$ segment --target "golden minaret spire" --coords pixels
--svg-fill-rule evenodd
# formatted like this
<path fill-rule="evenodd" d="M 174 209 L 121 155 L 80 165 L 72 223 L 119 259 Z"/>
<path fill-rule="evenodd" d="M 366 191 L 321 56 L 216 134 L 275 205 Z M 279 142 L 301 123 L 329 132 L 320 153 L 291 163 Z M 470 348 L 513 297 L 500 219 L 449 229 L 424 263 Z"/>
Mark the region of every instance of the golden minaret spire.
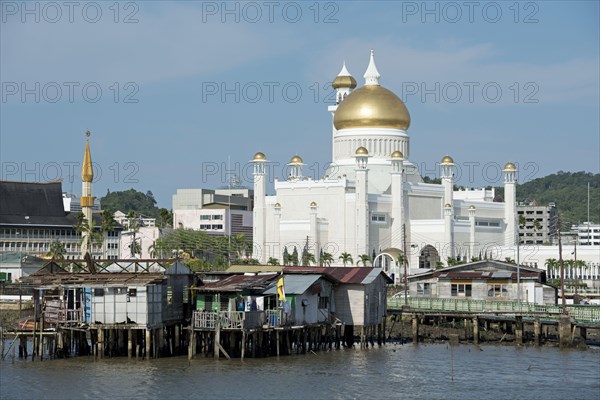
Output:
<path fill-rule="evenodd" d="M 80 199 L 81 210 L 84 215 L 89 227 L 93 227 L 92 214 L 92 208 L 94 204 L 94 198 L 92 195 L 93 170 L 89 142 L 90 131 L 86 131 L 86 143 L 82 168 L 82 195 Z M 92 244 L 89 236 L 89 230 L 84 229 L 82 233 L 81 256 L 84 257 L 87 252 L 92 253 Z"/>

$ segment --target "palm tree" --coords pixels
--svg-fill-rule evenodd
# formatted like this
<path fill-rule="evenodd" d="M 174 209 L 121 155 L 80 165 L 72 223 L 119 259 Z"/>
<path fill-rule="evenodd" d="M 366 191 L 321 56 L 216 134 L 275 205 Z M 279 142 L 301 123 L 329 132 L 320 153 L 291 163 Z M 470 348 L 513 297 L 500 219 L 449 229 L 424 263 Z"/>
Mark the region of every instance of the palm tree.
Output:
<path fill-rule="evenodd" d="M 552 276 L 553 277 L 555 277 L 555 271 L 558 266 L 558 261 L 554 258 L 550 258 L 545 261 L 545 265 L 547 269 L 548 274 Z"/>
<path fill-rule="evenodd" d="M 345 267 L 347 263 L 353 264 L 353 259 L 350 253 L 344 252 L 340 255 L 339 259 L 342 260 L 343 264 L 344 268 Z"/>
<path fill-rule="evenodd" d="M 91 253 L 93 245 L 99 246 L 103 241 L 103 234 L 94 226 L 93 221 L 88 221 L 84 214 L 80 212 L 76 218 L 76 224 L 73 226 L 77 233 L 81 235 L 80 245 L 85 252 L 86 253 Z"/>
<path fill-rule="evenodd" d="M 106 240 L 104 240 L 104 235 L 114 230 L 116 223 L 114 216 L 109 210 L 103 210 L 102 217 L 100 226 L 100 230 L 102 234 L 103 238 L 103 252 L 106 256 Z"/>
<path fill-rule="evenodd" d="M 360 255 L 359 256 L 359 261 L 357 261 L 357 265 L 361 263 L 362 262 L 364 267 L 366 267 L 366 263 L 371 261 L 371 257 L 367 254 L 362 254 Z"/>
<path fill-rule="evenodd" d="M 267 262 L 268 265 L 272 265 L 274 266 L 279 265 L 279 260 L 277 258 L 271 257 L 270 257 Z"/>
<path fill-rule="evenodd" d="M 333 261 L 333 257 L 331 253 L 325 252 L 323 252 L 321 256 L 321 261 L 325 266 L 329 267 Z"/>
<path fill-rule="evenodd" d="M 46 256 L 51 258 L 51 260 L 55 261 L 59 260 L 63 260 L 65 255 L 66 251 L 65 247 L 63 243 L 57 240 L 55 240 L 51 242 L 49 246 L 49 250 L 46 254 Z"/>
<path fill-rule="evenodd" d="M 313 263 L 315 263 L 316 262 L 314 254 L 313 254 L 309 252 L 303 252 L 302 260 L 302 264 L 305 266 L 310 266 L 311 261 Z"/>

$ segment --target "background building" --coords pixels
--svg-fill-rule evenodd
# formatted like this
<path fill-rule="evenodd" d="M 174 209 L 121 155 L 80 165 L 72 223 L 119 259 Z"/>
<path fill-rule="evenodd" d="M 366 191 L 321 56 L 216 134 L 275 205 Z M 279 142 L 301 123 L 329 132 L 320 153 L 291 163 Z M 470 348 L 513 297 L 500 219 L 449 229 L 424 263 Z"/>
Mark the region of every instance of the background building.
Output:
<path fill-rule="evenodd" d="M 534 203 L 524 204 L 517 204 L 517 212 L 519 220 L 519 239 L 521 244 L 551 244 L 552 238 L 556 236 L 556 232 L 557 214 L 555 204 L 551 203 L 546 206 L 539 206 Z"/>
<path fill-rule="evenodd" d="M 231 189 L 178 189 L 173 196 L 173 228 L 183 228 L 203 231 L 212 235 L 233 236 L 242 233 L 252 241 L 253 212 L 253 190 L 245 188 L 233 188 Z"/>
<path fill-rule="evenodd" d="M 58 241 L 63 244 L 65 252 L 64 256 L 68 259 L 79 259 L 81 255 L 81 235 L 77 233 L 75 229 L 77 212 L 66 212 L 64 207 L 61 182 L 48 182 L 44 183 L 28 182 L 0 181 L 0 252 L 13 252 L 38 256 L 44 256 L 49 252 L 51 242 Z M 91 254 L 93 258 L 117 258 L 121 227 L 117 225 L 113 231 L 104 233 L 104 243 L 93 246 Z M 92 217 L 95 225 L 99 227 L 101 220 L 100 213 L 94 213 Z"/>

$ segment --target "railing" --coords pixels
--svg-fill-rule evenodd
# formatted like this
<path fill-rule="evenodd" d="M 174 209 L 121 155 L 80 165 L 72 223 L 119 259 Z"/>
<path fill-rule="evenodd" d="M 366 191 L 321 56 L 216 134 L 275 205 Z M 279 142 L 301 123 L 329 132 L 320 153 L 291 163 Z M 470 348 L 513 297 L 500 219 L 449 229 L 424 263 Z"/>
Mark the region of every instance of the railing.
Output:
<path fill-rule="evenodd" d="M 510 301 L 494 301 L 462 299 L 412 297 L 408 299 L 408 304 L 412 310 L 474 313 L 499 312 L 522 314 L 547 314 L 552 318 L 558 318 L 562 313 L 562 306 L 558 305 L 542 305 L 533 303 Z M 600 323 L 600 306 L 578 305 L 567 305 L 567 313 L 577 322 L 589 322 Z M 388 309 L 398 309 L 403 307 L 404 303 L 404 299 L 394 298 L 388 298 Z"/>
<path fill-rule="evenodd" d="M 261 327 L 273 327 L 282 325 L 282 315 L 281 310 L 267 310 L 265 311 L 199 311 L 194 311 L 193 316 L 193 325 L 195 329 L 216 329 L 218 325 L 222 329 L 253 329 Z"/>
<path fill-rule="evenodd" d="M 270 327 L 275 327 L 282 326 L 283 324 L 282 315 L 282 311 L 280 310 L 267 310 L 265 311 L 266 315 L 266 324 Z"/>

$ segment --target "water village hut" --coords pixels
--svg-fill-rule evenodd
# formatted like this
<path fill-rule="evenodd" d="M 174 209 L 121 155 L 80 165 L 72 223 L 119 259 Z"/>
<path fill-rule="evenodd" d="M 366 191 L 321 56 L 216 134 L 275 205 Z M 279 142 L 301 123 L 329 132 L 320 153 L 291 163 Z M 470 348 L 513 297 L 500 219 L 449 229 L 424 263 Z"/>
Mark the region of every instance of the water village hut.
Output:
<path fill-rule="evenodd" d="M 335 309 L 335 303 L 333 302 L 334 290 L 334 285 L 338 282 L 327 274 L 315 273 L 300 274 L 284 274 L 284 288 L 286 300 L 286 306 L 284 307 L 283 324 L 288 325 L 310 325 L 322 323 L 332 323 L 331 314 Z M 270 298 L 277 295 L 277 287 L 274 286 L 264 291 L 264 295 Z"/>
<path fill-rule="evenodd" d="M 34 341 L 37 331 L 54 332 L 55 337 L 47 340 L 56 340 L 55 353 L 69 354 L 74 347 L 81 356 L 92 352 L 99 357 L 106 355 L 122 355 L 148 357 L 156 357 L 167 352 L 174 354 L 184 346 L 185 337 L 183 327 L 189 324 L 192 310 L 190 288 L 197 283 L 195 275 L 183 264 L 169 260 L 86 260 L 51 261 L 37 272 L 22 280 L 33 286 L 34 312 L 32 327 Z M 43 354 L 41 343 L 37 354 Z"/>
<path fill-rule="evenodd" d="M 463 298 L 475 300 L 493 300 L 516 301 L 518 297 L 517 290 L 517 265 L 510 263 L 493 260 L 483 260 L 429 271 L 408 277 L 410 297 L 450 298 Z M 520 266 L 519 276 L 521 301 L 539 304 L 556 304 L 557 294 L 557 289 L 546 283 L 546 271 L 532 267 Z"/>
<path fill-rule="evenodd" d="M 216 323 L 220 321 L 220 327 L 224 329 L 250 329 L 259 327 L 266 323 L 266 316 L 264 310 L 269 309 L 275 309 L 277 305 L 276 295 L 265 296 L 265 290 L 276 285 L 278 277 L 276 273 L 254 274 L 245 274 L 233 273 L 231 274 L 218 274 L 219 280 L 209 281 L 194 289 L 196 310 L 194 314 L 194 327 L 200 329 L 212 329 L 216 328 Z"/>

